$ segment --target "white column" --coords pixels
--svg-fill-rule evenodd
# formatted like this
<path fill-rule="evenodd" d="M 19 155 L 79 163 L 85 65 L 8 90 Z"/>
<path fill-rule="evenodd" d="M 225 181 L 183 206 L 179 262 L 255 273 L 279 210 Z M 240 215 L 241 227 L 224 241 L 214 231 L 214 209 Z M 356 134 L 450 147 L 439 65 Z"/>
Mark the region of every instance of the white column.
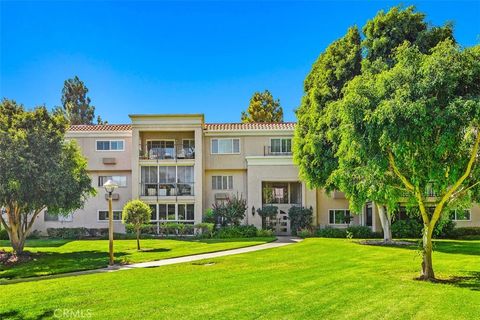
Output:
<path fill-rule="evenodd" d="M 194 186 L 195 208 L 195 224 L 202 222 L 203 210 L 203 178 L 204 174 L 203 165 L 203 131 L 202 127 L 195 128 L 195 153 L 194 176 Z"/>
<path fill-rule="evenodd" d="M 132 199 L 138 198 L 140 194 L 139 189 L 140 178 L 139 153 L 140 137 L 138 129 L 132 128 L 132 149 L 131 156 L 132 162 L 131 160 L 132 166 L 131 168 L 132 172 L 132 182 L 131 180 Z"/>

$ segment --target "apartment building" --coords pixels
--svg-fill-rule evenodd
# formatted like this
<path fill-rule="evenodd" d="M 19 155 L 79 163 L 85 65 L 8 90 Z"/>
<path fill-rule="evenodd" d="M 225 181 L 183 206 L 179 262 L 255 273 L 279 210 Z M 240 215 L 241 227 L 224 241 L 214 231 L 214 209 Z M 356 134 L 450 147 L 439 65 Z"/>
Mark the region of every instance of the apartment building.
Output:
<path fill-rule="evenodd" d="M 291 233 L 287 210 L 292 206 L 312 207 L 314 214 L 314 225 L 346 228 L 344 217 L 350 215 L 348 202 L 342 192 L 326 193 L 322 190 L 311 190 L 299 178 L 299 172 L 292 159 L 292 142 L 295 123 L 241 123 L 205 124 L 203 114 L 148 115 L 130 115 L 131 124 L 119 125 L 85 125 L 71 126 L 66 138 L 76 140 L 88 162 L 88 168 L 98 195 L 89 199 L 83 208 L 65 217 L 49 216 L 47 211 L 36 223 L 34 229 L 45 232 L 47 228 L 72 227 L 103 228 L 108 227 L 107 202 L 105 192 L 102 186 L 106 180 L 112 179 L 120 186 L 113 195 L 114 227 L 116 232 L 124 232 L 125 228 L 121 221 L 121 211 L 125 203 L 131 199 L 141 199 L 152 207 L 152 224 L 158 226 L 163 222 L 180 222 L 192 224 L 200 223 L 204 211 L 215 203 L 223 201 L 235 194 L 246 199 L 248 207 L 244 223 L 261 227 L 261 219 L 256 210 L 266 205 L 275 205 L 280 210 L 274 223 L 276 235 L 287 235 Z M 381 225 L 375 206 L 368 202 L 360 214 L 354 215 L 350 224 L 369 226 L 375 231 L 381 231 Z M 476 204 L 471 210 L 455 214 L 458 226 L 480 226 L 480 207 Z"/>

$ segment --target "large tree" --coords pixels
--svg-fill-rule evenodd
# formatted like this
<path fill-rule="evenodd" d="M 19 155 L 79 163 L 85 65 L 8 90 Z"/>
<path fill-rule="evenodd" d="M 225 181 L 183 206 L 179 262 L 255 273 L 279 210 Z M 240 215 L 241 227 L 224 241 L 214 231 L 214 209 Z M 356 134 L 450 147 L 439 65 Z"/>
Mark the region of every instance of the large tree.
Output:
<path fill-rule="evenodd" d="M 351 159 L 359 159 L 359 163 L 367 163 L 367 167 L 375 170 L 375 175 L 385 177 L 380 180 L 392 193 L 386 196 L 398 202 L 402 198 L 405 203 L 416 206 L 423 221 L 423 258 L 421 279 L 430 280 L 435 279 L 432 262 L 432 234 L 438 221 L 452 209 L 471 206 L 473 201 L 480 202 L 480 46 L 464 50 L 458 49 L 450 39 L 438 44 L 429 54 L 421 53 L 421 47 L 406 42 L 395 51 L 393 68 L 377 73 L 366 73 L 354 79 L 346 88 L 342 111 L 342 143 L 338 170 L 352 171 L 360 167 L 351 165 Z M 367 178 L 354 184 L 373 188 L 379 185 Z"/>
<path fill-rule="evenodd" d="M 0 104 L 0 207 L 4 208 L 6 212 L 5 220 L 0 214 L 0 222 L 8 232 L 11 243 L 15 252 L 19 254 L 23 252 L 26 237 L 31 230 L 35 220 L 42 211 L 48 208 L 48 214 L 65 215 L 83 206 L 87 197 L 94 194 L 90 178 L 87 173 L 87 165 L 86 158 L 82 157 L 77 146 L 74 142 L 65 142 L 64 135 L 68 124 L 63 116 L 56 114 L 49 113 L 45 107 L 38 107 L 28 112 L 22 106 L 13 101 L 5 99 Z"/>
<path fill-rule="evenodd" d="M 258 122 L 283 122 L 283 110 L 278 99 L 275 100 L 272 95 L 267 89 L 263 92 L 255 92 L 250 100 L 249 106 L 246 112 L 242 112 L 242 116 L 241 119 L 243 123 Z"/>
<path fill-rule="evenodd" d="M 65 80 L 63 89 L 62 90 L 62 110 L 66 117 L 72 125 L 87 124 L 93 124 L 95 117 L 95 107 L 91 103 L 91 99 L 87 96 L 88 90 L 83 81 L 82 81 L 76 76 L 73 78 Z M 96 120 L 98 124 L 103 124 L 105 123 L 99 115 Z"/>
<path fill-rule="evenodd" d="M 441 41 L 452 37 L 451 25 L 440 27 L 430 27 L 424 20 L 425 16 L 415 11 L 413 7 L 404 8 L 395 7 L 386 13 L 381 11 L 372 19 L 367 22 L 363 29 L 365 36 L 363 42 L 356 27 L 350 28 L 344 37 L 332 43 L 317 60 L 305 80 L 304 89 L 305 93 L 301 104 L 296 113 L 298 119 L 294 139 L 294 160 L 299 165 L 301 177 L 312 187 L 320 187 L 328 190 L 338 188 L 345 192 L 351 203 L 352 210 L 359 213 L 362 206 L 367 200 L 376 202 L 384 233 L 384 241 L 391 241 L 391 216 L 398 193 L 390 188 L 387 182 L 392 178 L 378 175 L 375 167 L 368 167 L 364 159 L 350 158 L 350 170 L 337 171 L 333 177 L 333 173 L 338 167 L 339 146 L 342 139 L 339 129 L 341 122 L 340 111 L 344 88 L 354 77 L 364 73 L 377 73 L 392 67 L 394 63 L 392 56 L 393 51 L 406 40 L 411 40 L 420 47 L 422 51 L 427 51 Z M 353 182 L 363 180 L 366 173 L 374 185 L 365 183 L 361 185 Z"/>

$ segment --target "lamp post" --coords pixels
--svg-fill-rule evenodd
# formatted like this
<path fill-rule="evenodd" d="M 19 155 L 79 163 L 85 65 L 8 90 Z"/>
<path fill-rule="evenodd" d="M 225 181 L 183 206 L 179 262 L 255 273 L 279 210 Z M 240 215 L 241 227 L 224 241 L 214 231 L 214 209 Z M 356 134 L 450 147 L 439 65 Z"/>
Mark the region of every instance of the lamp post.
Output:
<path fill-rule="evenodd" d="M 109 264 L 111 267 L 114 263 L 113 242 L 113 220 L 112 199 L 112 194 L 114 190 L 118 187 L 118 185 L 110 179 L 103 185 L 103 186 L 108 194 L 109 214 Z"/>

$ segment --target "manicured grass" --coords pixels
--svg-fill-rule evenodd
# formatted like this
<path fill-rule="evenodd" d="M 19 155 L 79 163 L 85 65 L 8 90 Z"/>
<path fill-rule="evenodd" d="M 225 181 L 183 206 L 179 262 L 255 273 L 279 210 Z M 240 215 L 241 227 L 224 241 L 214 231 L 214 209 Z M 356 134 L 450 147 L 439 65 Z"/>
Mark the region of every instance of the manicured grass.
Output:
<path fill-rule="evenodd" d="M 25 250 L 34 253 L 34 260 L 11 267 L 0 266 L 0 279 L 8 279 L 47 275 L 106 267 L 108 263 L 108 240 L 81 240 L 77 241 L 61 240 L 28 240 Z M 149 239 L 141 240 L 141 251 L 136 251 L 136 240 L 115 240 L 114 247 L 116 263 L 135 263 L 189 255 L 250 246 L 271 241 L 275 238 L 254 238 L 250 239 L 216 239 L 194 240 Z M 10 250 L 9 241 L 0 241 L 0 249 Z"/>
<path fill-rule="evenodd" d="M 445 279 L 458 278 L 450 284 L 420 282 L 413 279 L 419 274 L 420 256 L 416 250 L 407 248 L 383 247 L 362 245 L 343 239 L 308 239 L 301 243 L 279 248 L 208 260 L 209 264 L 190 263 L 147 269 L 141 269 L 54 279 L 1 286 L 0 317 L 17 319 L 42 317 L 48 318 L 63 310 L 88 313 L 95 319 L 423 319 L 477 319 L 480 314 L 480 277 L 479 273 L 480 241 L 437 241 L 434 256 L 434 264 L 438 277 Z"/>

